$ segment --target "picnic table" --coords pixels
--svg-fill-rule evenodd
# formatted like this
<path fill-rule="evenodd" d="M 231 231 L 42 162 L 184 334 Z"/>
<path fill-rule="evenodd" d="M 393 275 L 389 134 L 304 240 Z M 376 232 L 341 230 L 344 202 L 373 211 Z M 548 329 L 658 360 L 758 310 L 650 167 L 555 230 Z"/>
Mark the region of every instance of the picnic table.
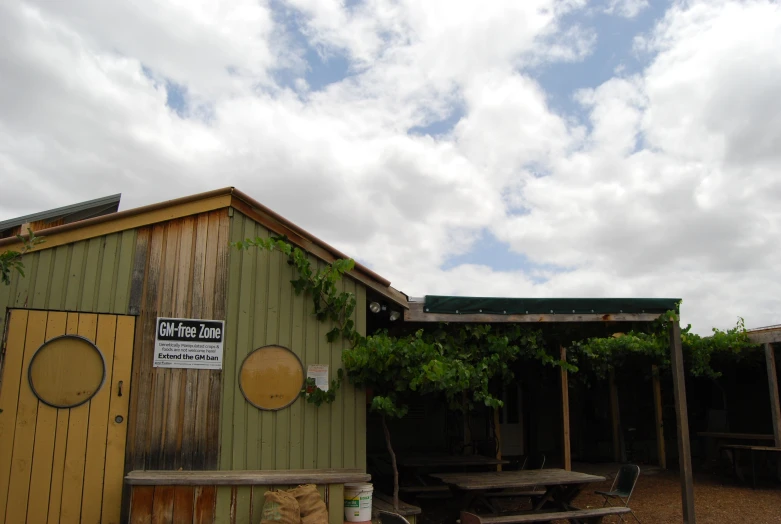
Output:
<path fill-rule="evenodd" d="M 493 466 L 503 464 L 509 464 L 509 461 L 480 455 L 421 455 L 419 456 L 410 456 L 402 458 L 399 463 L 402 467 L 411 468 L 427 468 L 454 467 Z"/>
<path fill-rule="evenodd" d="M 732 461 L 735 474 L 742 482 L 745 482 L 739 463 L 739 456 L 742 451 L 749 451 L 751 459 L 752 483 L 752 488 L 755 489 L 756 487 L 755 462 L 754 453 L 758 451 L 759 452 L 781 453 L 781 448 L 777 447 L 742 445 L 723 445 L 720 450 L 730 450 L 735 452 Z"/>
<path fill-rule="evenodd" d="M 575 510 L 571 503 L 587 484 L 606 481 L 605 477 L 560 469 L 543 469 L 539 470 L 528 470 L 493 472 L 455 473 L 435 473 L 430 476 L 440 479 L 456 491 L 460 492 L 463 510 L 468 510 L 478 500 L 483 501 L 488 507 L 492 507 L 486 500 L 486 495 L 493 490 L 520 489 L 531 489 L 538 486 L 546 488 L 534 502 L 533 511 L 539 511 L 548 504 L 552 505 L 560 510 Z"/>

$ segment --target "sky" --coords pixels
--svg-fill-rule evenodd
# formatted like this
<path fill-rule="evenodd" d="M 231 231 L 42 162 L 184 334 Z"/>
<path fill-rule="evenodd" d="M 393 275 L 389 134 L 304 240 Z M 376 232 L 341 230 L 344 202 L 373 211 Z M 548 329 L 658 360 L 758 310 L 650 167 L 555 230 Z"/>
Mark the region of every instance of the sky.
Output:
<path fill-rule="evenodd" d="M 3 0 L 0 13 L 0 220 L 122 192 L 122 210 L 227 186 L 236 187 L 378 272 L 411 297 L 432 294 L 532 297 L 681 297 L 683 320 L 700 333 L 733 327 L 741 317 L 749 328 L 781 323 L 781 3 L 767 0 L 480 0 L 143 0 L 106 2 L 98 0 Z"/>

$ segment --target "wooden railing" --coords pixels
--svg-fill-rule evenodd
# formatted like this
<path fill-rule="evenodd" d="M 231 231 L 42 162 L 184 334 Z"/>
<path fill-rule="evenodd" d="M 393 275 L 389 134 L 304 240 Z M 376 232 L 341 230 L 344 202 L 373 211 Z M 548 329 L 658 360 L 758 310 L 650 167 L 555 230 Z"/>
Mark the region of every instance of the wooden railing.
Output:
<path fill-rule="evenodd" d="M 368 482 L 371 476 L 359 470 L 326 469 L 322 470 L 235 471 L 133 471 L 124 478 L 131 489 L 129 522 L 133 524 L 140 523 L 245 524 L 260 522 L 265 492 L 272 489 L 285 489 L 303 484 L 315 484 L 329 509 L 329 524 L 342 524 L 344 520 L 343 492 L 345 483 Z"/>

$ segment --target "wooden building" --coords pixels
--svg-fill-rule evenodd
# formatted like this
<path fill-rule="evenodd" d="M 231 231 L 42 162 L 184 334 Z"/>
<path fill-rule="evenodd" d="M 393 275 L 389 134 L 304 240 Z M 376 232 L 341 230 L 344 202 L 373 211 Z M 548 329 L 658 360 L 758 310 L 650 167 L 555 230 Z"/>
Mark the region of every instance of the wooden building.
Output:
<path fill-rule="evenodd" d="M 0 389 L 0 523 L 225 522 L 259 522 L 264 492 L 270 487 L 316 482 L 328 504 L 331 523 L 343 522 L 343 483 L 369 480 L 365 472 L 365 393 L 343 383 L 334 403 L 317 407 L 297 399 L 284 409 L 260 410 L 247 400 L 240 385 L 242 363 L 257 349 L 274 345 L 293 352 L 304 371 L 311 365 L 328 365 L 332 376 L 341 365 L 342 342 L 328 343 L 325 334 L 333 327 L 312 318 L 310 301 L 292 292 L 293 270 L 282 253 L 231 249 L 229 242 L 280 234 L 307 251 L 316 265 L 347 257 L 236 189 L 228 188 L 170 201 L 67 223 L 63 219 L 36 232 L 46 241 L 24 256 L 25 277 L 15 274 L 10 285 L 0 285 L 0 327 L 5 334 Z M 222 355 L 219 367 L 156 367 L 157 318 L 222 320 Z M 358 265 L 341 284 L 356 295 L 358 306 L 353 317 L 358 331 L 365 334 L 367 299 L 406 306 L 407 298 L 370 270 Z M 20 248 L 16 238 L 0 239 L 0 251 Z"/>

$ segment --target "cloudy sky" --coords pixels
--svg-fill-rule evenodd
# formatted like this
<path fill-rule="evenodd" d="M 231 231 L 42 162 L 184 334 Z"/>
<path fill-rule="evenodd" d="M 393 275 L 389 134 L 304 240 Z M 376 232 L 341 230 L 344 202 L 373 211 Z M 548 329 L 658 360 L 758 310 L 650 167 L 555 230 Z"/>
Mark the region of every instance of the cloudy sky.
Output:
<path fill-rule="evenodd" d="M 125 209 L 232 184 L 376 270 L 408 295 L 463 294 L 485 296 L 628 297 L 683 297 L 684 317 L 699 332 L 731 327 L 741 315 L 749 327 L 781 323 L 781 3 L 771 1 L 553 0 L 145 0 L 105 2 L 101 0 L 3 0 L 0 13 L 0 220 L 119 192 Z"/>

